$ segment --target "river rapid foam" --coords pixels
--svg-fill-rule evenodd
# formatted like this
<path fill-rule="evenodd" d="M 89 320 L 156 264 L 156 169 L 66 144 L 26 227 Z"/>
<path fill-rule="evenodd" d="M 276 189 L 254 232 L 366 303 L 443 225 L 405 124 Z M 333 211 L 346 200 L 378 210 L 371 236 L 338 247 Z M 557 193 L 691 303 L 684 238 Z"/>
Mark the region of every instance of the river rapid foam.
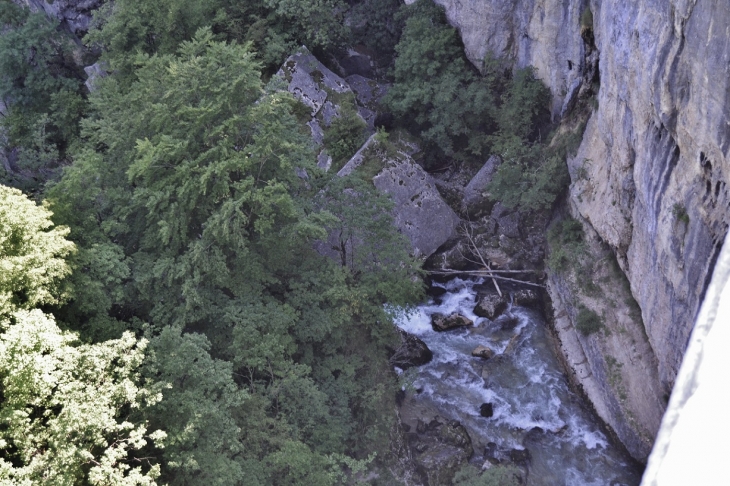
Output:
<path fill-rule="evenodd" d="M 527 485 L 565 485 L 572 486 L 595 485 L 634 485 L 640 482 L 641 472 L 625 451 L 612 443 L 604 432 L 600 421 L 576 393 L 572 391 L 551 346 L 543 317 L 536 311 L 515 306 L 507 310 L 518 319 L 515 326 L 500 326 L 500 318 L 494 321 L 474 315 L 478 288 L 483 284 L 483 280 L 463 280 L 456 278 L 444 284 L 434 283 L 444 294 L 418 307 L 413 313 L 398 317 L 397 324 L 404 331 L 417 335 L 435 354 L 431 362 L 407 373 L 408 399 L 430 404 L 443 417 L 460 422 L 469 431 L 475 452 L 472 462 L 484 462 L 484 449 L 499 450 L 527 449 L 529 453 Z M 448 314 L 457 312 L 474 321 L 474 327 L 436 333 L 432 328 L 430 316 L 435 313 Z M 488 361 L 471 356 L 471 351 L 479 345 L 489 347 L 497 354 Z M 480 406 L 484 403 L 492 404 L 493 414 L 489 419 L 480 415 Z"/>

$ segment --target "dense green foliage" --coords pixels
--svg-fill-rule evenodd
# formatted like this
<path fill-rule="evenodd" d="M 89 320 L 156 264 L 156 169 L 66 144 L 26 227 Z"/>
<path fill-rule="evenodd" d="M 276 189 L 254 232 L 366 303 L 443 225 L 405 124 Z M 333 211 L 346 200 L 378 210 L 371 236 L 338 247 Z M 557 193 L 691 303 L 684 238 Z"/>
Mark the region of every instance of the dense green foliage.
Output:
<path fill-rule="evenodd" d="M 582 226 L 580 222 L 571 218 L 567 218 L 553 224 L 548 231 L 548 241 L 550 248 L 550 253 L 546 262 L 549 268 L 555 271 L 566 271 L 585 251 L 585 246 Z"/>
<path fill-rule="evenodd" d="M 69 232 L 64 228 L 51 228 L 50 211 L 31 202 L 17 190 L 0 185 L 0 259 L 2 295 L 0 306 L 0 436 L 0 483 L 5 484 L 87 484 L 98 485 L 109 484 L 132 485 L 153 484 L 160 471 L 159 467 L 142 458 L 138 453 L 150 444 L 162 440 L 165 435 L 162 431 L 150 432 L 143 418 L 131 411 L 160 401 L 159 387 L 149 381 L 147 387 L 140 386 L 140 368 L 145 356 L 146 341 L 137 339 L 127 331 L 120 338 L 97 344 L 81 344 L 75 334 L 59 329 L 52 317 L 32 308 L 42 304 L 60 303 L 64 296 L 59 287 L 60 279 L 70 271 L 63 258 L 73 250 L 73 244 L 63 237 Z"/>
<path fill-rule="evenodd" d="M 357 151 L 367 139 L 367 126 L 365 122 L 358 114 L 354 106 L 348 102 L 341 105 L 341 111 L 340 116 L 334 119 L 328 128 L 326 128 L 323 142 L 328 153 L 333 159 L 333 165 L 335 171 L 341 168 Z"/>
<path fill-rule="evenodd" d="M 394 85 L 385 103 L 423 145 L 427 166 L 449 161 L 475 164 L 496 153 L 504 159 L 491 190 L 507 205 L 533 209 L 549 208 L 568 177 L 559 150 L 542 146 L 547 112 L 547 92 L 530 69 L 507 71 L 498 60 L 486 59 L 481 74 L 468 63 L 455 30 L 447 24 L 441 8 L 423 0 L 400 10 L 399 0 L 117 1 L 104 3 L 81 47 L 48 17 L 0 0 L 0 96 L 8 111 L 1 124 L 3 154 L 12 154 L 8 182 L 34 190 L 40 206 L 13 189 L 0 188 L 0 483 L 107 484 L 327 485 L 341 482 L 374 461 L 386 461 L 396 380 L 386 358 L 397 339 L 389 309 L 407 307 L 422 297 L 418 267 L 392 223 L 392 201 L 374 190 L 366 175 L 382 166 L 374 162 L 353 178 L 338 178 L 317 169 L 311 141 L 296 115 L 303 107 L 268 78 L 301 43 L 325 59 L 355 42 L 377 51 L 381 63 L 393 60 Z M 325 131 L 324 145 L 338 166 L 348 159 L 365 140 L 365 125 L 351 104 L 343 103 L 341 113 Z M 88 94 L 80 69 L 99 57 L 108 75 Z M 510 472 L 499 468 L 481 475 L 467 469 L 459 477 L 463 484 L 491 484 Z M 382 131 L 375 150 L 396 150 Z"/>
<path fill-rule="evenodd" d="M 58 165 L 78 136 L 78 122 L 83 115 L 86 106 L 83 94 L 83 70 L 74 62 L 74 56 L 79 54 L 69 35 L 60 28 L 57 21 L 52 21 L 42 13 L 33 13 L 16 5 L 9 0 L 1 0 L 0 5 L 0 26 L 4 26 L 0 41 L 0 100 L 8 110 L 0 119 L 0 131 L 5 131 L 2 145 L 15 148 L 13 156 L 17 170 L 25 175 L 12 177 L 8 173 L 3 177 L 7 181 L 32 189 L 35 185 L 28 174 L 47 173 Z"/>
<path fill-rule="evenodd" d="M 65 239 L 69 228 L 58 227 L 52 228 L 51 213 L 46 208 L 38 206 L 23 195 L 19 190 L 0 185 L 0 318 L 4 318 L 21 309 L 29 310 L 42 305 L 62 303 L 68 296 L 61 281 L 71 272 L 65 260 L 74 250 L 74 245 Z"/>
<path fill-rule="evenodd" d="M 594 311 L 583 306 L 581 306 L 578 311 L 576 318 L 576 328 L 582 335 L 587 336 L 601 330 L 603 326 L 600 316 Z"/>
<path fill-rule="evenodd" d="M 496 102 L 492 84 L 496 81 L 490 77 L 482 78 L 473 70 L 464 56 L 457 31 L 447 24 L 442 8 L 429 1 L 419 1 L 403 10 L 400 15 L 406 17 L 405 26 L 401 39 L 396 47 L 395 82 L 384 101 L 397 118 L 405 121 L 409 129 L 420 136 L 427 145 L 426 152 L 434 155 L 426 162 L 430 165 L 438 164 L 438 154 L 459 159 L 487 154 L 487 140 L 485 135 L 494 131 L 496 124 Z"/>
<path fill-rule="evenodd" d="M 165 450 L 149 453 L 161 467 L 162 481 L 172 484 L 212 483 L 231 484 L 332 484 L 344 464 L 386 449 L 390 424 L 389 405 L 395 380 L 385 358 L 386 348 L 395 338 L 392 321 L 383 304 L 407 305 L 419 298 L 421 290 L 412 280 L 416 268 L 390 221 L 389 201 L 358 181 L 318 175 L 308 141 L 300 133 L 293 111 L 296 102 L 287 94 L 264 88 L 259 65 L 250 47 L 217 42 L 211 32 L 202 28 L 191 41 L 183 41 L 177 53 L 137 57 L 133 79 L 106 78 L 90 98 L 90 116 L 84 121 L 84 144 L 60 181 L 47 191 L 58 220 L 70 226 L 79 251 L 71 261 L 76 271 L 70 281 L 84 291 L 57 313 L 65 323 L 92 340 L 116 339 L 126 328 L 147 335 L 150 344 L 142 375 L 168 385 L 160 402 L 143 410 L 152 428 L 166 431 Z M 316 240 L 337 241 L 335 259 L 320 256 L 313 248 Z M 315 175 L 308 183 L 296 176 L 297 167 Z"/>
<path fill-rule="evenodd" d="M 467 60 L 457 31 L 447 23 L 443 9 L 429 1 L 421 0 L 401 10 L 400 16 L 406 19 L 402 36 L 396 48 L 395 83 L 384 102 L 405 125 L 424 140 L 431 155 L 426 164 L 435 165 L 444 158 L 452 158 L 461 162 L 480 162 L 491 152 L 501 153 L 501 145 L 512 143 L 512 137 L 519 143 L 529 145 L 539 136 L 539 128 L 550 118 L 546 108 L 550 93 L 535 77 L 532 69 L 518 69 L 512 74 L 506 71 L 498 60 L 490 58 L 485 59 L 481 75 Z"/>
<path fill-rule="evenodd" d="M 402 36 L 396 48 L 395 83 L 384 101 L 386 105 L 406 127 L 421 138 L 426 146 L 424 164 L 432 169 L 450 162 L 482 164 L 489 154 L 500 155 L 502 163 L 488 189 L 494 198 L 507 206 L 531 210 L 549 209 L 570 181 L 564 157 L 573 148 L 573 135 L 561 136 L 551 141 L 546 130 L 550 122 L 548 89 L 538 80 L 532 68 L 506 70 L 500 61 L 488 56 L 484 61 L 481 73 L 477 72 L 465 57 L 457 31 L 447 23 L 442 8 L 429 1 L 421 0 L 402 10 L 400 15 L 406 19 Z"/>

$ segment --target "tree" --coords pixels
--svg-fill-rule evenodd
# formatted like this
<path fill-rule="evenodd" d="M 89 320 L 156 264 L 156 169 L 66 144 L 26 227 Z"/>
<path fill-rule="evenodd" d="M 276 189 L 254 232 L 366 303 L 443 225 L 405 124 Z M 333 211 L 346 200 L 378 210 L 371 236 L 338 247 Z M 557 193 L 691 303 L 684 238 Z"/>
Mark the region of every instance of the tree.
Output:
<path fill-rule="evenodd" d="M 166 435 L 159 431 L 149 433 L 144 422 L 130 420 L 129 412 L 157 401 L 159 396 L 154 387 L 144 388 L 138 386 L 139 368 L 144 356 L 146 341 L 138 341 L 128 332 L 120 339 L 94 345 L 79 344 L 74 334 L 60 330 L 52 318 L 37 310 L 16 312 L 11 319 L 0 323 L 5 332 L 0 335 L 0 388 L 3 398 L 0 407 L 0 481 L 9 481 L 13 484 L 32 484 L 65 485 L 83 482 L 94 485 L 152 485 L 160 470 L 153 460 L 134 455 L 151 444 L 157 444 Z"/>
<path fill-rule="evenodd" d="M 75 249 L 74 244 L 64 238 L 70 231 L 65 227 L 52 227 L 51 212 L 44 206 L 38 206 L 22 194 L 19 190 L 0 185 L 0 318 L 5 317 L 20 309 L 32 309 L 41 305 L 62 303 L 70 296 L 62 281 L 71 271 L 65 260 Z"/>
<path fill-rule="evenodd" d="M 74 59 L 76 49 L 69 34 L 60 29 L 58 22 L 50 19 L 43 13 L 33 13 L 26 7 L 19 6 L 8 0 L 1 0 L 0 5 L 0 25 L 4 29 L 0 39 L 0 101 L 6 105 L 8 112 L 0 118 L 0 125 L 7 133 L 7 140 L 2 149 L 13 152 L 16 169 L 27 174 L 46 173 L 66 157 L 66 151 L 77 139 L 80 120 L 87 108 L 84 96 L 83 72 Z M 6 178 L 19 182 L 7 173 Z"/>
<path fill-rule="evenodd" d="M 139 341 L 129 332 L 119 339 L 92 345 L 79 343 L 77 335 L 59 329 L 53 318 L 33 308 L 40 305 L 59 304 L 68 296 L 61 281 L 71 272 L 64 259 L 74 251 L 74 245 L 65 239 L 69 229 L 62 227 L 52 228 L 49 210 L 32 202 L 18 190 L 0 186 L 0 355 L 0 480 L 20 484 L 38 483 L 64 485 L 84 481 L 90 484 L 153 484 L 160 468 L 152 461 L 135 454 L 165 436 L 160 431 L 149 434 L 143 420 L 137 420 L 129 413 L 160 399 L 155 386 L 139 387 L 139 368 L 145 355 L 146 341 Z"/>
<path fill-rule="evenodd" d="M 58 219 L 74 228 L 71 235 L 79 244 L 78 281 L 89 284 L 90 299 L 76 298 L 62 314 L 86 335 L 100 335 L 97 317 L 105 314 L 132 328 L 149 321 L 146 332 L 154 352 L 142 373 L 153 382 L 163 381 L 173 385 L 147 414 L 152 423 L 170 433 L 161 464 L 162 479 L 173 484 L 209 483 L 286 484 L 329 484 L 345 464 L 386 448 L 395 380 L 387 362 L 386 349 L 397 337 L 385 303 L 408 304 L 421 294 L 413 279 L 415 265 L 396 234 L 386 204 L 365 189 L 358 204 L 340 195 L 334 184 L 319 196 L 332 177 L 317 170 L 311 141 L 294 116 L 294 97 L 261 82 L 260 65 L 249 45 L 219 43 L 211 31 L 202 29 L 174 55 L 139 56 L 129 86 L 112 74 L 91 96 L 91 117 L 83 124 L 86 144 L 49 194 Z M 338 225 L 358 225 L 366 219 L 360 237 L 368 248 L 345 265 L 314 252 L 314 243 Z"/>
<path fill-rule="evenodd" d="M 407 17 L 400 41 L 396 47 L 395 82 L 384 101 L 398 118 L 409 121 L 408 128 L 418 134 L 428 146 L 426 151 L 435 154 L 426 164 L 433 164 L 444 155 L 464 161 L 474 156 L 485 156 L 488 150 L 486 137 L 479 135 L 490 133 L 493 129 L 495 121 L 496 100 L 491 78 L 479 76 L 465 58 L 457 31 L 447 23 L 443 9 L 429 1 L 420 0 L 404 9 L 402 15 Z"/>

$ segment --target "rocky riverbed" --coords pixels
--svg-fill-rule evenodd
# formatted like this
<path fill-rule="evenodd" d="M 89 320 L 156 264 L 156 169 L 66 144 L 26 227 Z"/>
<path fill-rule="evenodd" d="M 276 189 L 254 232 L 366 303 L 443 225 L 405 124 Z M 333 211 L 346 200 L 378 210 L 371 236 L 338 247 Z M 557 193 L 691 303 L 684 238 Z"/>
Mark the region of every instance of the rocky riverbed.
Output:
<path fill-rule="evenodd" d="M 527 485 L 632 485 L 640 483 L 641 471 L 624 449 L 612 443 L 599 420 L 578 395 L 572 392 L 555 355 L 544 320 L 539 311 L 513 304 L 491 320 L 474 314 L 480 294 L 488 288 L 479 281 L 455 279 L 443 284 L 435 284 L 437 293 L 444 292 L 399 321 L 399 328 L 425 343 L 434 357 L 424 365 L 401 372 L 405 385 L 400 404 L 400 415 L 416 469 L 429 484 L 448 484 L 459 466 L 468 461 L 480 467 L 503 464 L 516 466 Z M 457 313 L 475 324 L 436 332 L 432 320 Z"/>

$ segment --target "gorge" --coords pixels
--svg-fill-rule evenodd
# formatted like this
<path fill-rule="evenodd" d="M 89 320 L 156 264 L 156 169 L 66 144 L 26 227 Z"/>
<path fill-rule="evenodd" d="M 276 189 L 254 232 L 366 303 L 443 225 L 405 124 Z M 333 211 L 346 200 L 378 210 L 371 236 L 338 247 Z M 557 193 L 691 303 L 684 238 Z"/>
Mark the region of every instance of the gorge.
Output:
<path fill-rule="evenodd" d="M 352 271 L 356 279 L 382 264 L 399 267 L 387 259 L 358 268 L 354 262 L 362 239 L 346 227 L 366 223 L 348 218 L 363 187 L 342 185 L 343 202 L 318 187 L 324 176 L 361 183 L 394 201 L 393 221 L 423 267 L 435 298 L 399 322 L 404 342 L 419 336 L 434 353 L 434 361 L 400 375 L 406 400 L 420 395 L 420 412 L 399 405 L 397 432 L 390 431 L 391 442 L 401 444 L 394 454 L 412 469 L 394 476 L 428 484 L 450 484 L 458 465 L 468 462 L 464 434 L 477 457 L 519 466 L 528 462 L 519 452 L 526 443 L 559 451 L 555 456 L 533 452 L 528 484 L 551 484 L 550 463 L 563 465 L 558 481 L 575 484 L 637 484 L 651 451 L 730 223 L 728 189 L 730 146 L 730 8 L 721 0 L 434 0 L 458 34 L 474 84 L 438 85 L 431 101 L 417 108 L 449 119 L 444 128 L 418 114 L 399 117 L 399 68 L 380 60 L 403 55 L 391 38 L 387 54 L 362 44 L 378 12 L 363 20 L 347 9 L 370 1 L 312 3 L 334 13 L 333 20 L 361 33 L 357 45 L 328 46 L 316 20 L 306 17 L 297 2 L 266 0 L 258 12 L 241 14 L 253 27 L 230 44 L 253 46 L 264 52 L 253 64 L 267 84 L 251 89 L 250 99 L 269 95 L 274 107 L 281 92 L 298 100 L 290 125 L 277 132 L 312 145 L 296 155 L 315 153 L 317 163 L 286 166 L 296 194 L 311 199 L 297 232 L 315 240 L 308 248 Z M 523 90 L 548 106 L 525 123 L 524 146 L 544 146 L 545 160 L 559 159 L 560 170 L 540 181 L 537 169 L 528 175 L 556 194 L 529 207 L 498 198 L 511 147 L 493 134 L 504 132 L 508 116 L 477 108 L 495 92 L 494 107 L 509 105 L 513 80 L 526 79 Z M 80 47 L 96 10 L 110 16 L 115 4 L 101 0 L 13 1 L 56 19 L 77 45 L 73 61 L 86 69 L 88 93 L 100 77 L 123 78 L 156 53 L 141 50 L 108 69 L 105 46 Z M 530 289 L 542 302 L 535 310 L 514 305 L 520 328 L 514 337 L 492 321 L 471 316 L 474 295 L 487 289 L 507 299 L 518 289 Z M 129 281 L 129 269 L 154 268 L 146 259 L 129 263 L 140 247 L 131 236 L 123 254 L 115 235 L 144 225 L 117 208 L 103 208 L 123 222 L 98 223 L 109 243 L 91 247 L 116 265 L 120 281 Z M 124 202 L 152 167 L 151 159 L 108 177 L 126 181 L 109 191 Z M 427 321 L 432 313 L 458 311 L 476 322 L 474 329 L 435 333 Z M 447 394 L 489 404 L 481 416 L 470 400 L 468 409 L 433 425 L 421 420 L 435 411 L 427 403 L 458 410 Z M 299 331 L 301 344 L 271 345 L 293 361 L 313 359 L 315 332 Z M 237 31 L 219 19 L 241 13 L 223 2 L 201 25 L 213 25 L 207 43 Z M 424 465 L 422 458 L 445 444 L 457 459 L 443 478 Z M 266 320 L 282 319 L 284 331 L 294 334 L 294 313 L 320 323 L 318 313 L 283 306 L 280 312 L 256 310 Z M 332 392 L 340 376 L 360 376 L 337 357 L 317 371 Z M 554 388 L 535 388 L 537 396 L 505 398 L 506 389 L 522 387 L 488 374 L 492 373 Z M 113 304 L 106 310 L 141 333 L 136 304 Z M 197 25 L 181 10 L 169 9 L 167 35 L 178 43 L 178 25 Z M 507 357 L 482 361 L 457 354 L 481 343 Z M 459 106 L 438 106 L 439 91 L 467 93 Z M 2 164 L 8 173 L 17 172 L 17 150 L 3 145 Z M 273 35 L 274 26 L 305 31 L 313 45 L 301 46 L 302 37 Z M 134 31 L 129 36 L 148 48 L 165 36 Z M 377 19 L 386 35 L 405 22 L 403 18 Z M 264 377 L 274 353 L 253 359 Z M 336 199 L 341 213 L 311 216 Z M 143 313 L 168 319 L 152 298 Z M 286 292 L 261 276 L 274 301 Z M 139 128 L 137 150 L 143 150 L 151 128 Z M 286 379 L 307 375 L 297 362 Z M 360 296 L 353 293 L 348 312 L 357 313 Z M 192 280 L 171 296 L 199 289 Z M 168 272 L 154 269 L 149 280 L 168 278 Z M 595 461 L 601 474 L 593 478 L 585 473 Z M 418 134 L 403 127 L 416 121 L 424 130 Z M 186 316 L 188 331 L 205 326 Z M 236 376 L 238 386 L 255 388 L 252 381 Z M 380 325 L 381 306 L 367 315 Z M 520 193 L 527 179 L 517 179 L 512 192 Z M 224 287 L 217 303 L 237 292 Z M 496 423 L 502 443 L 489 440 Z M 136 294 L 115 289 L 116 294 L 133 301 Z M 98 143 L 92 149 L 101 153 L 114 144 Z M 472 149 L 467 158 L 451 145 Z M 372 0 L 375 7 L 402 3 Z M 480 91 L 481 81 L 500 87 Z M 441 381 L 446 390 L 436 391 L 431 381 Z M 271 406 L 280 414 L 277 390 Z M 206 221 L 194 237 L 204 239 Z M 448 379 L 464 387 L 449 390 Z M 358 208 L 375 214 L 380 206 Z M 539 355 L 548 368 L 530 360 Z M 530 84 L 533 75 L 546 89 Z M 583 397 L 590 405 L 588 412 L 579 403 Z M 436 139 L 448 149 L 434 150 Z M 160 217 L 160 235 L 168 228 Z M 432 0 L 404 0 L 408 5 Z M 149 87 L 157 82 L 149 70 Z"/>

